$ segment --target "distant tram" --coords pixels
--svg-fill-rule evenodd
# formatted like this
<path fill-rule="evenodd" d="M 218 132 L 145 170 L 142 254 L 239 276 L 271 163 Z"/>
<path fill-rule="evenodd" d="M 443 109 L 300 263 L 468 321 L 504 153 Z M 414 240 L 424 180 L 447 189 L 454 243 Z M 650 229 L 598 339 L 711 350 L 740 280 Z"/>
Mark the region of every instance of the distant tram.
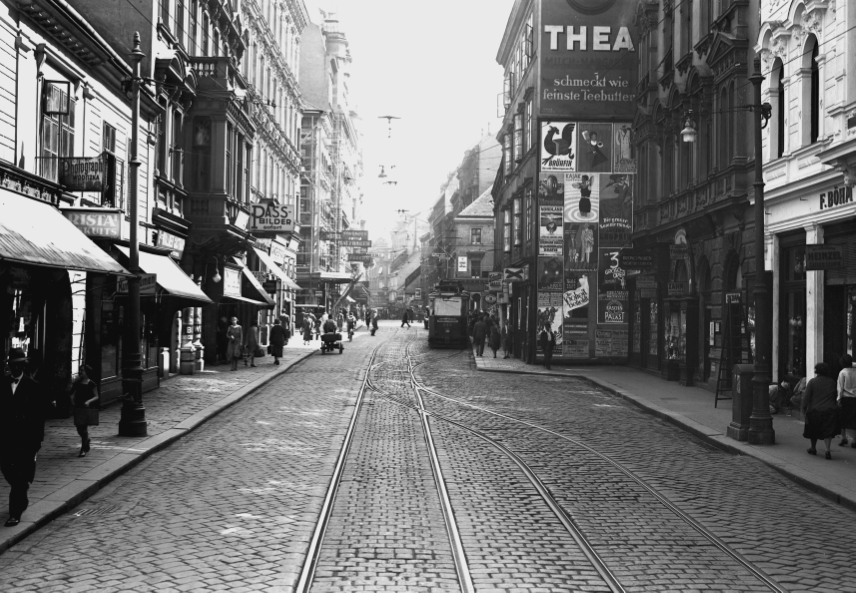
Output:
<path fill-rule="evenodd" d="M 430 313 L 428 321 L 429 339 L 429 348 L 463 348 L 468 346 L 467 325 L 467 319 L 470 295 L 458 282 L 442 282 L 437 284 L 429 295 L 429 302 L 428 309 Z"/>

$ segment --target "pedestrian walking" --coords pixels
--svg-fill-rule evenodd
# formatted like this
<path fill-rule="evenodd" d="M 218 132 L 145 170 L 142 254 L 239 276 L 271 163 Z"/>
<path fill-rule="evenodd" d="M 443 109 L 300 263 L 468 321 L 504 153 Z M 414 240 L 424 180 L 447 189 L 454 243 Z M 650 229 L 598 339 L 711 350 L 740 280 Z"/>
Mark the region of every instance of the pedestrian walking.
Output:
<path fill-rule="evenodd" d="M 70 394 L 71 404 L 73 411 L 74 425 L 81 439 L 81 447 L 77 457 L 85 457 L 90 450 L 91 441 L 89 436 L 88 427 L 92 425 L 98 425 L 99 393 L 96 383 L 90 379 L 91 367 L 85 365 L 79 368 L 77 379 L 73 385 Z"/>
<path fill-rule="evenodd" d="M 4 526 L 10 527 L 18 525 L 29 503 L 27 492 L 35 476 L 37 455 L 44 437 L 44 423 L 50 407 L 55 404 L 37 382 L 24 373 L 28 358 L 21 348 L 11 348 L 7 361 L 10 372 L 0 384 L 0 471 L 10 486 L 9 505 L 9 516 Z"/>
<path fill-rule="evenodd" d="M 259 345 L 259 329 L 257 323 L 253 322 L 250 327 L 247 335 L 246 348 L 246 356 L 244 362 L 246 367 L 248 358 L 251 367 L 256 367 L 254 361 Z"/>
<path fill-rule="evenodd" d="M 303 333 L 303 341 L 304 345 L 309 345 L 311 341 L 313 336 L 314 322 L 311 316 L 307 316 L 304 318 Z"/>
<path fill-rule="evenodd" d="M 852 436 L 850 442 L 852 448 L 856 448 L 856 368 L 852 367 L 853 359 L 850 354 L 846 354 L 839 359 L 842 369 L 838 375 L 837 386 L 837 402 L 840 408 L 841 440 L 839 445 L 844 446 L 848 444 L 847 433 L 848 429 Z"/>
<path fill-rule="evenodd" d="M 238 323 L 237 317 L 231 317 L 231 324 L 227 330 L 226 334 L 228 339 L 227 357 L 231 362 L 231 371 L 236 371 L 238 366 L 238 362 L 243 356 L 243 344 L 244 340 L 243 333 L 243 329 Z"/>
<path fill-rule="evenodd" d="M 544 355 L 544 365 L 547 370 L 551 369 L 551 360 L 556 342 L 556 338 L 554 333 L 550 327 L 550 325 L 545 323 L 542 330 L 539 335 L 539 343 Z"/>
<path fill-rule="evenodd" d="M 484 347 L 487 334 L 487 326 L 482 316 L 479 316 L 473 327 L 473 343 L 476 348 L 476 356 L 481 357 L 483 356 Z"/>
<path fill-rule="evenodd" d="M 336 317 L 336 323 L 338 331 L 342 332 L 341 331 L 344 325 L 344 321 L 345 317 L 341 311 L 340 310 Z"/>
<path fill-rule="evenodd" d="M 406 309 L 405 309 L 401 319 L 401 327 L 404 327 L 406 323 L 408 329 L 410 328 L 409 313 L 410 312 Z"/>
<path fill-rule="evenodd" d="M 502 329 L 502 340 L 504 355 L 503 359 L 508 359 L 510 356 L 511 348 L 512 348 L 511 344 L 512 340 L 511 335 L 511 329 L 508 323 L 506 322 Z"/>
<path fill-rule="evenodd" d="M 276 319 L 270 333 L 270 347 L 271 353 L 274 358 L 273 365 L 280 365 L 279 360 L 283 355 L 283 348 L 287 341 L 287 334 L 286 330 L 281 323 L 280 319 Z"/>
<path fill-rule="evenodd" d="M 497 352 L 501 346 L 501 337 L 499 329 L 498 324 L 494 322 L 491 325 L 490 329 L 489 346 L 493 352 L 493 357 L 496 358 L 497 356 Z"/>
<path fill-rule="evenodd" d="M 814 368 L 816 376 L 807 383 L 801 408 L 805 418 L 803 437 L 811 440 L 811 446 L 808 450 L 809 454 L 816 455 L 816 444 L 818 440 L 823 439 L 826 447 L 825 459 L 831 459 L 830 447 L 832 438 L 839 433 L 839 410 L 837 402 L 837 382 L 829 376 L 830 372 L 828 363 L 817 363 Z"/>
<path fill-rule="evenodd" d="M 377 309 L 372 309 L 371 320 L 371 336 L 375 336 L 375 334 L 378 329 L 378 322 L 379 314 Z"/>

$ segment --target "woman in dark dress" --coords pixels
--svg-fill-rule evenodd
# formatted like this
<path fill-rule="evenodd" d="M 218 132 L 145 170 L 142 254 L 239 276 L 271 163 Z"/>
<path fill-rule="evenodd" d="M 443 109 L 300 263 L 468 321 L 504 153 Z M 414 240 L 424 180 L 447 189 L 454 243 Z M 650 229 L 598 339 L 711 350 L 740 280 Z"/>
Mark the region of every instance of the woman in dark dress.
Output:
<path fill-rule="evenodd" d="M 79 369 L 77 381 L 73 385 L 70 395 L 72 407 L 76 410 L 85 409 L 98 409 L 99 405 L 99 394 L 97 386 L 88 376 L 92 369 L 87 366 L 83 366 Z M 81 438 L 81 446 L 78 457 L 85 457 L 90 450 L 90 440 L 88 430 L 90 423 L 90 419 L 87 414 L 74 413 L 74 422 L 78 433 Z"/>
<path fill-rule="evenodd" d="M 802 411 L 805 417 L 804 438 L 810 439 L 811 446 L 808 450 L 809 454 L 816 455 L 816 444 L 818 440 L 823 439 L 826 447 L 825 459 L 831 459 L 831 439 L 839 433 L 839 411 L 837 401 L 837 382 L 829 376 L 830 372 L 829 365 L 825 363 L 819 363 L 815 365 L 816 377 L 810 380 L 807 384 L 802 403 Z"/>
<path fill-rule="evenodd" d="M 494 320 L 490 327 L 489 334 L 489 346 L 493 352 L 494 358 L 498 357 L 497 356 L 497 352 L 501 346 L 501 336 L 498 324 L 499 323 Z"/>

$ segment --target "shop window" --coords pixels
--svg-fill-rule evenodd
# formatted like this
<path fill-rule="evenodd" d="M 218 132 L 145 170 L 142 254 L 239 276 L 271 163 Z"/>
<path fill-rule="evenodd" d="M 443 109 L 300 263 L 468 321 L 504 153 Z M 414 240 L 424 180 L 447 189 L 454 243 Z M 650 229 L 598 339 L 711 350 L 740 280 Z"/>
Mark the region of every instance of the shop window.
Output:
<path fill-rule="evenodd" d="M 509 176 L 511 174 L 512 164 L 512 156 L 511 139 L 510 134 L 506 134 L 502 137 L 503 151 L 503 164 L 504 170 L 503 172 L 505 176 Z"/>
<path fill-rule="evenodd" d="M 806 361 L 805 357 L 806 347 L 806 321 L 805 244 L 781 248 L 780 293 L 780 348 L 779 357 L 780 374 L 806 376 Z"/>
<path fill-rule="evenodd" d="M 116 150 L 116 128 L 104 121 L 102 132 L 102 150 L 115 154 Z"/>

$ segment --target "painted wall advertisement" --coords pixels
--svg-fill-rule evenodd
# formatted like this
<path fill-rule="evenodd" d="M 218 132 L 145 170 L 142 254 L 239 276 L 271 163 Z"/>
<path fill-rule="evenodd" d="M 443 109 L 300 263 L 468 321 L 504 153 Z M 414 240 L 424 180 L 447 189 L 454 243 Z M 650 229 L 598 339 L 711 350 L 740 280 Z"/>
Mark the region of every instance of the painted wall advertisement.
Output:
<path fill-rule="evenodd" d="M 635 112 L 634 95 L 638 77 L 635 58 L 636 46 L 634 20 L 636 13 L 636 2 L 632 0 L 541 0 L 540 58 L 542 79 L 541 100 L 542 115 L 570 113 L 588 117 L 615 117 L 631 119 Z"/>
<path fill-rule="evenodd" d="M 541 123 L 541 171 L 539 175 L 539 253 L 536 280 L 539 324 L 549 323 L 562 347 L 554 355 L 572 359 L 627 357 L 628 349 L 629 297 L 626 284 L 626 270 L 620 265 L 618 253 L 631 244 L 633 201 L 633 174 L 637 171 L 630 123 L 573 122 L 550 120 Z"/>

